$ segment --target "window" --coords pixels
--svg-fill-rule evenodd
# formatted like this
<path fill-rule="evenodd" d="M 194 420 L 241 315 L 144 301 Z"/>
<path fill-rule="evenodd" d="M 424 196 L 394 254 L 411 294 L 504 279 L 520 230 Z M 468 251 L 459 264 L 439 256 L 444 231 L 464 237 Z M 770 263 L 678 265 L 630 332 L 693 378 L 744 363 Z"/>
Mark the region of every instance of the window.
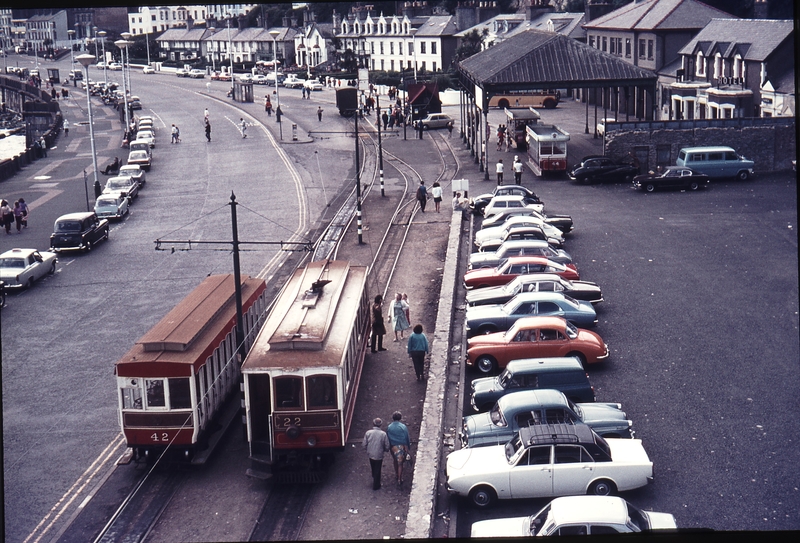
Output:
<path fill-rule="evenodd" d="M 424 72 L 426 69 L 426 62 L 424 61 L 421 62 L 420 70 Z"/>
<path fill-rule="evenodd" d="M 375 54 L 374 42 L 370 42 L 370 52 L 371 54 Z"/>
<path fill-rule="evenodd" d="M 336 388 L 336 377 L 332 375 L 317 375 L 315 376 L 310 376 L 306 378 L 308 409 L 328 409 L 337 407 Z"/>
<path fill-rule="evenodd" d="M 704 77 L 706 72 L 706 60 L 702 52 L 698 52 L 696 60 L 696 76 Z"/>
<path fill-rule="evenodd" d="M 142 400 L 142 395 L 141 390 L 136 379 L 131 379 L 129 384 L 132 386 L 121 387 L 122 401 L 122 409 L 143 409 Z"/>
<path fill-rule="evenodd" d="M 539 332 L 539 341 L 554 341 L 560 339 L 560 334 L 557 330 L 545 329 L 541 329 Z"/>
<path fill-rule="evenodd" d="M 420 53 L 421 54 L 426 54 L 426 42 L 422 41 L 421 40 Z"/>
<path fill-rule="evenodd" d="M 384 53 L 384 43 L 382 40 L 379 45 L 380 45 L 380 54 L 383 55 Z"/>
<path fill-rule="evenodd" d="M 293 376 L 283 376 L 274 378 L 274 383 L 276 410 L 287 409 L 293 409 L 301 408 L 302 390 L 303 386 L 301 377 Z"/>
<path fill-rule="evenodd" d="M 433 62 L 432 65 L 432 71 L 435 72 L 436 72 L 437 68 L 436 62 Z"/>
<path fill-rule="evenodd" d="M 408 44 L 408 53 L 409 55 L 413 55 L 414 53 L 414 45 L 413 41 Z"/>
<path fill-rule="evenodd" d="M 602 46 L 601 50 L 604 52 L 608 51 L 607 50 L 607 38 L 608 37 L 604 36 L 602 38 Z"/>
<path fill-rule="evenodd" d="M 380 67 L 381 71 L 384 71 L 385 69 L 385 63 L 384 59 L 381 59 L 380 62 Z"/>
<path fill-rule="evenodd" d="M 147 405 L 148 408 L 155 407 L 166 407 L 166 401 L 164 387 L 164 381 L 161 379 L 146 379 L 145 381 Z"/>
<path fill-rule="evenodd" d="M 589 35 L 589 46 L 594 48 L 595 46 L 595 36 L 591 35 L 590 37 Z"/>
<path fill-rule="evenodd" d="M 398 43 L 398 51 L 399 55 L 403 55 L 403 43 L 404 42 L 400 41 Z M 401 62 L 402 64 L 402 61 Z M 402 67 L 401 68 L 402 70 Z"/>
<path fill-rule="evenodd" d="M 390 55 L 394 55 L 394 42 L 389 42 L 390 48 Z"/>
<path fill-rule="evenodd" d="M 625 43 L 625 55 L 626 59 L 631 57 L 631 40 L 630 38 L 626 38 Z"/>
<path fill-rule="evenodd" d="M 654 56 L 654 41 L 652 40 L 647 40 L 647 56 L 648 60 L 653 60 Z"/>
<path fill-rule="evenodd" d="M 620 38 L 616 38 L 616 45 L 617 53 L 615 53 L 619 56 L 622 56 L 622 39 Z"/>
<path fill-rule="evenodd" d="M 644 59 L 646 51 L 645 50 L 645 39 L 639 39 L 639 47 L 638 58 L 640 59 Z"/>
<path fill-rule="evenodd" d="M 553 302 L 538 302 L 538 307 L 537 314 L 551 314 L 558 313 L 560 310 L 559 306 Z"/>
<path fill-rule="evenodd" d="M 169 386 L 170 406 L 171 409 L 187 409 L 191 408 L 191 400 L 189 378 L 169 378 L 168 381 Z"/>
<path fill-rule="evenodd" d="M 431 54 L 437 54 L 437 44 L 434 40 L 434 42 L 431 42 Z M 435 67 L 434 70 L 435 72 Z"/>
<path fill-rule="evenodd" d="M 593 462 L 592 457 L 587 453 L 583 447 L 571 445 L 556 445 L 555 450 L 555 464 L 572 463 Z"/>
<path fill-rule="evenodd" d="M 616 54 L 615 38 L 611 38 L 610 41 L 610 48 L 609 50 L 610 54 Z"/>
<path fill-rule="evenodd" d="M 395 71 L 395 62 L 392 58 L 392 60 L 390 60 L 390 71 Z"/>

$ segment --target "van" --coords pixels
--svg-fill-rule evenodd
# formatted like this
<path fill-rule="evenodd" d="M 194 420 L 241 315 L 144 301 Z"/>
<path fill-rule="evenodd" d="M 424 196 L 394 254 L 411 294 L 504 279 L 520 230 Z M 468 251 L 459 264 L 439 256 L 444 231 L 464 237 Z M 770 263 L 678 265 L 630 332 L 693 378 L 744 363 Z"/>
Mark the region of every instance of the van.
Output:
<path fill-rule="evenodd" d="M 715 147 L 698 147 L 682 148 L 679 152 L 676 162 L 676 166 L 687 167 L 707 175 L 711 178 L 718 178 L 735 177 L 743 181 L 749 179 L 753 173 L 754 162 L 740 155 L 731 147 L 717 146 Z"/>
<path fill-rule="evenodd" d="M 533 389 L 553 389 L 561 391 L 574 403 L 587 403 L 596 401 L 595 392 L 578 357 L 554 357 L 552 358 L 535 358 L 514 360 L 508 363 L 505 369 L 496 377 L 477 378 L 472 381 L 470 402 L 475 411 L 484 411 L 490 408 L 499 398 L 508 393 Z"/>

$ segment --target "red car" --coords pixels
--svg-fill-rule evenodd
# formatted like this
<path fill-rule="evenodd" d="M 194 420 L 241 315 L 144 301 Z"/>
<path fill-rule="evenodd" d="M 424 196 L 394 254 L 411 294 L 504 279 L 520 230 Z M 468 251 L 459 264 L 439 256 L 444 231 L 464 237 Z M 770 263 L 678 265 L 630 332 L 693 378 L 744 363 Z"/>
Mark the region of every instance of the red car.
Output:
<path fill-rule="evenodd" d="M 483 268 L 468 271 L 464 277 L 464 283 L 468 289 L 503 285 L 513 280 L 520 275 L 536 273 L 549 273 L 558 275 L 566 280 L 579 280 L 580 278 L 577 268 L 574 264 L 561 264 L 550 260 L 544 257 L 532 256 L 522 256 L 509 258 L 497 268 Z"/>
<path fill-rule="evenodd" d="M 601 362 L 607 359 L 609 355 L 608 347 L 597 333 L 576 327 L 561 317 L 526 317 L 518 320 L 508 331 L 476 336 L 468 340 L 467 365 L 475 367 L 485 374 L 504 368 L 512 360 L 527 358 L 540 358 L 577 356 L 583 365 Z"/>

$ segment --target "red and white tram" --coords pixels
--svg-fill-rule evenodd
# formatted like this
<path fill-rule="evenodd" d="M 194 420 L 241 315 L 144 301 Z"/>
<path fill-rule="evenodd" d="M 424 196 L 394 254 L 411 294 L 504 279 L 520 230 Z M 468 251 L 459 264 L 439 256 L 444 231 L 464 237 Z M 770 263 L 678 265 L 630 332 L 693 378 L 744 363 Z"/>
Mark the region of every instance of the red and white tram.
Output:
<path fill-rule="evenodd" d="M 147 333 L 114 365 L 117 381 L 120 425 L 135 458 L 145 458 L 168 449 L 181 452 L 186 458 L 192 457 L 197 450 L 205 448 L 210 429 L 218 429 L 219 425 L 210 424 L 218 417 L 229 395 L 237 389 L 240 376 L 240 365 L 235 336 L 236 314 L 234 276 L 229 274 L 209 276 Z M 244 335 L 246 346 L 252 344 L 266 310 L 265 281 L 245 276 L 241 279 Z M 235 416 L 238 406 L 234 401 L 231 412 Z"/>
<path fill-rule="evenodd" d="M 348 439 L 370 328 L 370 305 L 365 288 L 367 268 L 344 261 L 325 260 L 311 263 L 295 272 L 281 293 L 242 366 L 248 439 L 252 466 L 247 475 L 263 478 L 278 475 L 285 481 L 316 482 L 325 462 L 334 452 L 343 450 Z"/>
<path fill-rule="evenodd" d="M 546 174 L 558 174 L 566 172 L 567 166 L 567 144 L 571 135 L 554 125 L 530 124 L 526 128 L 528 151 L 528 162 L 533 172 L 539 176 Z"/>

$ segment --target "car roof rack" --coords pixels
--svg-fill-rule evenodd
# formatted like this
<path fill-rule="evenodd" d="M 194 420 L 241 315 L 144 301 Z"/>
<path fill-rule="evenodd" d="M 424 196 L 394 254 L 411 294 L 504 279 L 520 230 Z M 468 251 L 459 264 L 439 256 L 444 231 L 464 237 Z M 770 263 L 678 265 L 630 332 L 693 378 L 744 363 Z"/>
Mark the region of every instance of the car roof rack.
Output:
<path fill-rule="evenodd" d="M 589 442 L 593 442 L 592 432 L 590 428 L 584 424 L 536 424 L 520 429 L 519 433 L 521 441 L 527 445 L 560 444 L 572 444 Z"/>

